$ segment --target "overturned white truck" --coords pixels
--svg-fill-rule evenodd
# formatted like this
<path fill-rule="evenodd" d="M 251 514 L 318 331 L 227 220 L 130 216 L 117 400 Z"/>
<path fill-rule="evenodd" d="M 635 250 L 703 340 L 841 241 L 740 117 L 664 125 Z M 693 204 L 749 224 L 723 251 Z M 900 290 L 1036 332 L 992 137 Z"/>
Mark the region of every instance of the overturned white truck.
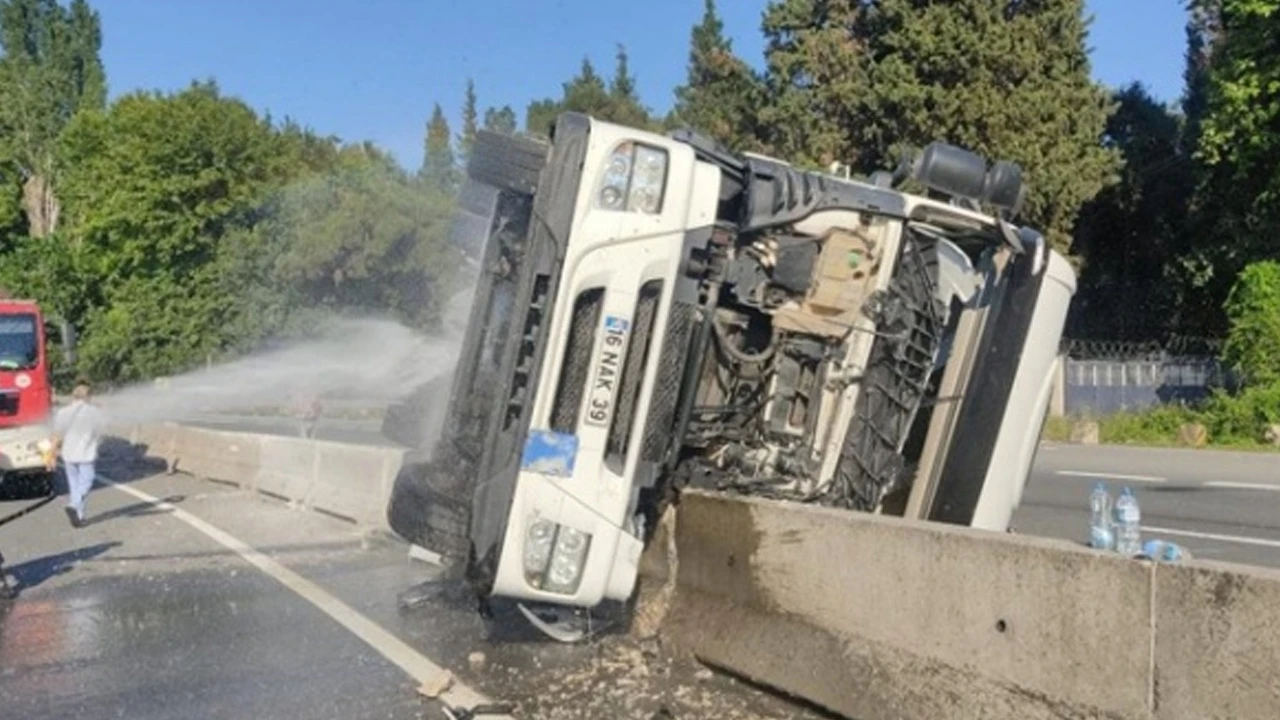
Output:
<path fill-rule="evenodd" d="M 387 511 L 390 524 L 403 538 L 455 560 L 480 597 L 583 608 L 633 595 L 641 550 L 657 513 L 685 487 L 699 487 L 1005 531 L 1027 480 L 1050 399 L 1057 349 L 1076 280 L 1071 268 L 1036 231 L 1011 224 L 1025 193 L 1020 170 L 947 145 L 933 144 L 896 169 L 863 180 L 796 169 L 779 160 L 730 153 L 689 132 L 663 136 L 567 113 L 557 120 L 551 143 L 481 132 L 472 150 L 454 237 L 476 257 L 479 277 L 460 355 L 432 447 L 408 437 L 425 451 L 400 472 Z M 916 183 L 922 195 L 899 191 L 904 182 Z"/>

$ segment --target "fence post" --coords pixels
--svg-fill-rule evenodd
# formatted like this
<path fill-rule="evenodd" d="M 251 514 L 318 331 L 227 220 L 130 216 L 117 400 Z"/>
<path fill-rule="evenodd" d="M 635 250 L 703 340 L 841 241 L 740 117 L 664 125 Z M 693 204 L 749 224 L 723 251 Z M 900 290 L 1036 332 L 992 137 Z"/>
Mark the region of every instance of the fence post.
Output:
<path fill-rule="evenodd" d="M 1051 417 L 1063 417 L 1066 413 L 1066 377 L 1067 355 L 1059 354 L 1055 363 L 1053 382 L 1049 411 Z"/>

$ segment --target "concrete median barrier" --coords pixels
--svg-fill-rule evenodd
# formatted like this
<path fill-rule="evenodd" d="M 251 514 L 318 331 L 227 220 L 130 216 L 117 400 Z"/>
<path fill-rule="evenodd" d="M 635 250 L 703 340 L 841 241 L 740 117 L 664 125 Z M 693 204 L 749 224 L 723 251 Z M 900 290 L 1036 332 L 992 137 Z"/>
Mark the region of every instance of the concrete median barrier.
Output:
<path fill-rule="evenodd" d="M 301 506 L 350 519 L 364 526 L 389 531 L 385 519 L 386 503 L 404 454 L 401 449 L 316 441 L 307 439 L 213 430 L 170 424 L 117 428 L 115 433 L 148 457 L 164 459 L 170 469 L 240 486 L 294 502 Z"/>
<path fill-rule="evenodd" d="M 310 498 L 313 481 L 317 474 L 316 453 L 312 443 L 298 439 L 283 437 L 261 436 L 260 464 L 257 470 L 255 488 L 268 494 L 306 504 Z"/>
<path fill-rule="evenodd" d="M 1132 720 L 1275 719 L 1280 710 L 1280 572 L 1211 563 L 1168 565 L 1121 558 L 1064 542 L 878 517 L 801 505 L 690 492 L 683 496 L 676 521 L 676 587 L 660 630 L 667 641 L 716 666 L 857 720 L 1110 718 Z"/>
<path fill-rule="evenodd" d="M 1157 720 L 1179 720 L 1280 718 L 1280 572 L 1247 567 L 1195 562 L 1182 566 L 1160 566 L 1157 575 L 1155 610 L 1155 713 Z"/>
<path fill-rule="evenodd" d="M 815 507 L 689 493 L 683 497 L 677 522 L 678 578 L 675 599 L 665 624 L 665 635 L 707 661 L 858 720 L 925 718 L 993 718 L 1142 717 L 1149 702 L 1152 567 L 1095 554 L 1053 541 L 1011 537 L 934 524 L 912 523 Z"/>
<path fill-rule="evenodd" d="M 385 524 L 386 504 L 397 472 L 403 459 L 404 450 L 324 442 L 315 442 L 314 446 L 316 454 L 315 472 L 309 502 L 312 507 L 349 518 L 363 524 L 380 526 Z"/>

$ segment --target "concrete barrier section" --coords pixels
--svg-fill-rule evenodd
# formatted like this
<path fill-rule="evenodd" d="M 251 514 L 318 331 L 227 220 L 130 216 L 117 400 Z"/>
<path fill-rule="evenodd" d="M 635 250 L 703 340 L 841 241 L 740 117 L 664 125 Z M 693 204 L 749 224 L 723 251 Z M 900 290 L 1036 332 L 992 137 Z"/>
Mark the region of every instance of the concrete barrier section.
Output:
<path fill-rule="evenodd" d="M 179 470 L 203 477 L 211 478 L 247 487 L 251 486 L 261 464 L 260 453 L 262 436 L 247 433 L 206 431 L 201 428 L 176 427 L 173 454 L 174 467 Z"/>
<path fill-rule="evenodd" d="M 367 525 L 384 526 L 387 500 L 390 494 L 393 481 L 403 459 L 404 451 L 388 448 L 381 448 L 338 443 L 318 442 L 314 443 L 317 454 L 314 479 L 309 503 L 312 507 L 347 517 Z"/>
<path fill-rule="evenodd" d="M 1157 572 L 1155 658 L 1155 716 L 1160 720 L 1273 720 L 1280 717 L 1280 572 L 1249 567 L 1194 562 L 1183 565 L 1162 565 Z"/>
<path fill-rule="evenodd" d="M 313 443 L 285 437 L 261 436 L 260 462 L 255 478 L 255 486 L 257 490 L 279 497 L 297 501 L 305 505 L 310 498 L 312 481 L 316 472 L 316 454 Z"/>
<path fill-rule="evenodd" d="M 386 530 L 385 509 L 395 477 L 403 460 L 404 451 L 399 449 L 317 441 L 305 439 L 203 429 L 170 424 L 117 428 L 116 433 L 150 457 L 163 459 L 175 470 L 252 489 L 353 520 L 360 524 Z"/>
<path fill-rule="evenodd" d="M 859 720 L 938 718 L 1146 718 L 1149 696 L 1152 566 L 1105 556 L 1059 542 L 1007 536 L 933 524 L 914 523 L 807 506 L 688 493 L 683 497 L 677 525 L 678 586 L 664 634 L 705 660 Z"/>

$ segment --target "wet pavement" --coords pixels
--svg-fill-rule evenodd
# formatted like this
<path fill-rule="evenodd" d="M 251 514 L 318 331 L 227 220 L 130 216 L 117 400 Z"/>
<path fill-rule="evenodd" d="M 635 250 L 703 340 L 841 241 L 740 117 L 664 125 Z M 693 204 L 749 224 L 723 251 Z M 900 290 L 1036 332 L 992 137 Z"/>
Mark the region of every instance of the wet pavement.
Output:
<path fill-rule="evenodd" d="M 445 718 L 439 706 L 419 695 L 416 680 L 388 658 L 386 648 L 365 642 L 306 597 L 179 517 L 174 507 L 255 549 L 432 661 L 451 669 L 458 680 L 494 699 L 517 703 L 517 718 L 726 718 L 818 718 L 822 716 L 703 669 L 690 659 L 669 656 L 656 645 L 641 645 L 616 632 L 573 647 L 544 641 L 505 609 L 493 621 L 482 621 L 464 590 L 446 587 L 430 603 L 410 611 L 397 608 L 396 594 L 428 576 L 432 567 L 409 559 L 404 544 L 364 533 L 345 521 L 303 511 L 227 486 L 180 475 L 168 476 L 117 466 L 103 472 L 171 505 L 170 510 L 108 486 L 91 494 L 89 524 L 71 529 L 58 498 L 0 525 L 0 544 L 20 597 L 0 607 L 0 718 L 221 718 L 358 719 Z M 34 500 L 0 500 L 0 518 L 11 517 Z M 483 662 L 470 666 L 467 656 L 483 652 Z"/>

